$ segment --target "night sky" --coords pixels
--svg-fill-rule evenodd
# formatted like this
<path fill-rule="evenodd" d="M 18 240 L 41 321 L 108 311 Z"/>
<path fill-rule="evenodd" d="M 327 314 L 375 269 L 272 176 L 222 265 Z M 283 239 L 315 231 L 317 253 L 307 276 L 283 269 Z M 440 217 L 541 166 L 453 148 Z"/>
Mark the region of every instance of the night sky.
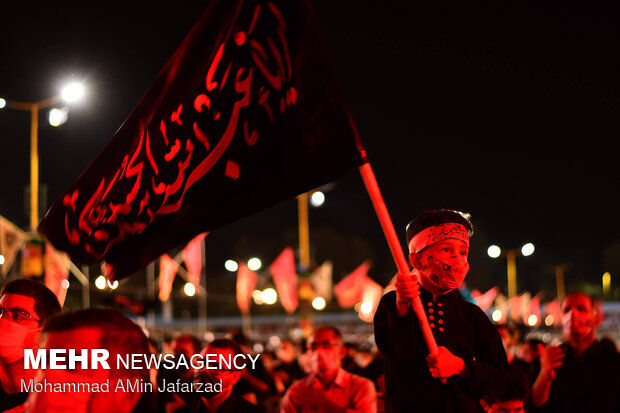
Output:
<path fill-rule="evenodd" d="M 471 246 L 468 285 L 483 291 L 497 284 L 505 291 L 505 261 L 487 258 L 486 249 L 491 242 L 510 249 L 531 241 L 537 246 L 534 256 L 517 259 L 519 290 L 547 291 L 547 299 L 554 296 L 553 266 L 567 263 L 567 288 L 582 288 L 584 282 L 599 283 L 603 271 L 620 274 L 618 169 L 620 41 L 617 3 L 564 1 L 384 2 L 365 0 L 316 0 L 314 4 L 387 205 L 404 247 L 404 226 L 424 209 L 451 208 L 471 212 L 476 230 Z M 40 121 L 41 184 L 47 184 L 47 206 L 60 196 L 115 133 L 204 9 L 207 1 L 176 1 L 86 2 L 64 1 L 5 5 L 0 21 L 0 97 L 33 102 L 55 94 L 57 85 L 69 75 L 85 80 L 89 90 L 86 105 L 72 109 L 68 123 L 56 129 Z M 396 270 L 358 173 L 353 171 L 326 188 L 326 206 L 310 210 L 312 256 L 317 264 L 333 259 L 336 281 L 368 258 L 374 263 L 369 275 L 385 286 Z M 231 255 L 246 258 L 258 254 L 267 265 L 285 246 L 297 244 L 297 202 L 292 200 L 213 232 L 207 239 L 207 282 L 234 277 L 223 270 L 223 260 Z M 29 183 L 29 114 L 6 110 L 0 112 L 0 140 L 2 148 L 0 214 L 25 228 L 28 224 L 23 188 Z M 227 293 L 233 283 L 218 283 L 212 290 Z"/>

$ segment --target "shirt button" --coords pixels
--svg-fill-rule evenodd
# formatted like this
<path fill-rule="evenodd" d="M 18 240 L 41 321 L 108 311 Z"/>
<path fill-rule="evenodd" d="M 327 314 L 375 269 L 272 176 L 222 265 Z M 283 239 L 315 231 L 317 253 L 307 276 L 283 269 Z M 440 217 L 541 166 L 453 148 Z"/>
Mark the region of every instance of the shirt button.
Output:
<path fill-rule="evenodd" d="M 434 304 L 432 302 L 428 302 L 427 304 L 428 306 L 432 306 Z"/>
<path fill-rule="evenodd" d="M 443 315 L 444 312 L 441 310 L 439 310 L 438 313 L 439 315 Z"/>
<path fill-rule="evenodd" d="M 438 305 L 439 307 L 443 307 L 443 304 L 442 303 L 438 303 Z"/>
<path fill-rule="evenodd" d="M 428 310 L 429 313 L 433 313 L 435 311 L 432 309 L 433 308 L 429 309 Z"/>
<path fill-rule="evenodd" d="M 429 318 L 430 320 L 434 320 L 434 316 L 432 315 L 430 315 Z"/>
<path fill-rule="evenodd" d="M 433 328 L 435 328 L 435 324 L 434 323 L 430 323 L 430 327 Z"/>
<path fill-rule="evenodd" d="M 444 328 L 443 327 L 439 327 L 439 331 L 444 331 Z"/>
<path fill-rule="evenodd" d="M 444 320 L 443 319 L 439 319 L 438 322 L 439 324 L 443 324 Z"/>

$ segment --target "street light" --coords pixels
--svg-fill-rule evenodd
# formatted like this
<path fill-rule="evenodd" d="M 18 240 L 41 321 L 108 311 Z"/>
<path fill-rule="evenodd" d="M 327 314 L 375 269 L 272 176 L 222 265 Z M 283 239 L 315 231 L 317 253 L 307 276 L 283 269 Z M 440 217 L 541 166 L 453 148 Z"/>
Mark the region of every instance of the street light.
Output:
<path fill-rule="evenodd" d="M 520 250 L 514 249 L 506 250 L 504 253 L 498 245 L 491 245 L 487 250 L 487 254 L 492 258 L 498 258 L 503 255 L 507 260 L 507 270 L 508 292 L 508 297 L 509 299 L 517 295 L 516 274 L 516 257 L 519 252 L 524 256 L 528 256 L 532 255 L 535 249 L 534 245 L 531 243 L 527 243 L 522 246 Z"/>
<path fill-rule="evenodd" d="M 30 126 L 30 188 L 31 192 L 30 197 L 30 226 L 31 230 L 35 231 L 38 225 L 38 218 L 39 200 L 38 196 L 39 186 L 39 167 L 38 144 L 38 120 L 39 110 L 53 106 L 62 101 L 69 103 L 75 102 L 82 98 L 84 94 L 84 86 L 78 83 L 71 83 L 64 87 L 59 96 L 55 96 L 36 102 L 24 102 L 7 100 L 0 98 L 0 108 L 8 107 L 10 109 L 20 110 L 29 112 L 31 121 Z"/>

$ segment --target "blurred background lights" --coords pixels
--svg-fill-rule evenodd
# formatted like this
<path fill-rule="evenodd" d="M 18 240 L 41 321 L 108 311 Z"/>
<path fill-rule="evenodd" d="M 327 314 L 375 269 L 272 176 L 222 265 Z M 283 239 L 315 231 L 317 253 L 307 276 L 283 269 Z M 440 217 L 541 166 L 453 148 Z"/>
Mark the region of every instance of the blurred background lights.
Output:
<path fill-rule="evenodd" d="M 68 116 L 68 108 L 54 108 L 50 110 L 48 119 L 51 126 L 57 127 L 67 122 Z"/>
<path fill-rule="evenodd" d="M 521 249 L 521 252 L 523 256 L 528 256 L 533 254 L 535 249 L 534 245 L 532 243 L 528 243 L 524 245 L 523 245 Z"/>
<path fill-rule="evenodd" d="M 62 88 L 61 93 L 61 97 L 64 101 L 69 102 L 74 102 L 78 101 L 83 97 L 85 93 L 85 89 L 82 83 L 74 82 L 69 84 Z"/>
<path fill-rule="evenodd" d="M 63 279 L 61 282 L 61 284 L 62 288 L 67 289 L 69 288 L 70 284 L 68 280 L 67 279 Z"/>
<path fill-rule="evenodd" d="M 224 264 L 225 269 L 231 272 L 234 272 L 238 270 L 238 265 L 236 261 L 232 260 L 228 259 L 230 260 L 226 260 Z"/>
<path fill-rule="evenodd" d="M 501 254 L 501 249 L 499 246 L 495 245 L 492 245 L 488 247 L 487 252 L 488 256 L 492 258 L 498 258 Z"/>
<path fill-rule="evenodd" d="M 373 308 L 373 306 L 371 302 L 365 301 L 363 303 L 362 301 L 360 308 L 360 312 L 367 315 L 371 313 Z"/>
<path fill-rule="evenodd" d="M 554 324 L 555 320 L 553 315 L 550 314 L 546 316 L 544 322 L 546 326 L 551 326 Z"/>
<path fill-rule="evenodd" d="M 107 284 L 107 280 L 106 280 L 105 276 L 101 275 L 96 278 L 95 283 L 96 288 L 100 289 L 101 290 L 105 289 L 105 288 Z"/>
<path fill-rule="evenodd" d="M 107 283 L 108 287 L 113 290 L 117 288 L 119 284 L 120 283 L 116 280 L 112 282 L 111 283 L 108 279 Z"/>
<path fill-rule="evenodd" d="M 252 297 L 254 301 L 257 305 L 261 305 L 265 303 L 264 302 L 262 296 L 262 291 L 258 290 L 254 290 L 252 293 Z"/>
<path fill-rule="evenodd" d="M 534 326 L 536 325 L 538 321 L 538 317 L 534 314 L 532 314 L 528 317 L 527 322 L 529 326 Z"/>
<path fill-rule="evenodd" d="M 324 309 L 325 309 L 326 305 L 325 299 L 322 297 L 317 297 L 312 300 L 312 307 L 316 310 L 320 311 Z"/>
<path fill-rule="evenodd" d="M 323 192 L 319 191 L 314 191 L 310 197 L 310 201 L 311 205 L 315 207 L 319 207 L 323 205 L 325 201 L 325 196 Z"/>
<path fill-rule="evenodd" d="M 268 288 L 264 290 L 263 290 L 261 295 L 264 303 L 270 305 L 274 304 L 277 300 L 277 292 L 272 288 Z"/>
<path fill-rule="evenodd" d="M 5 258 L 4 256 L 0 254 L 0 265 L 4 264 L 5 262 Z"/>
<path fill-rule="evenodd" d="M 4 108 L 6 105 L 6 100 L 2 98 L 0 98 L 0 109 Z"/>
<path fill-rule="evenodd" d="M 196 291 L 195 285 L 189 282 L 184 285 L 184 293 L 189 297 L 191 297 L 195 295 Z"/>
<path fill-rule="evenodd" d="M 247 263 L 249 269 L 253 271 L 256 271 L 260 269 L 262 265 L 262 263 L 260 259 L 255 257 L 250 259 L 249 259 Z"/>
<path fill-rule="evenodd" d="M 493 311 L 491 316 L 493 321 L 498 322 L 502 319 L 502 314 L 501 310 L 497 309 Z"/>

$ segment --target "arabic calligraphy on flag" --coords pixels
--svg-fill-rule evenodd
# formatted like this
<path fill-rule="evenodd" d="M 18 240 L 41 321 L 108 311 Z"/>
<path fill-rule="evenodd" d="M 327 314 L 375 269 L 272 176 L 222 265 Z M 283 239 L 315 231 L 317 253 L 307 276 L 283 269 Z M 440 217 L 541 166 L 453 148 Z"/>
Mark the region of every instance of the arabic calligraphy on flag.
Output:
<path fill-rule="evenodd" d="M 209 2 L 203 15 L 175 52 L 144 96 L 105 148 L 48 212 L 38 228 L 58 249 L 68 252 L 72 259 L 91 265 L 104 260 L 110 265 L 112 278 L 121 278 L 145 266 L 155 258 L 199 234 L 221 226 L 336 179 L 353 166 L 361 164 L 363 150 L 356 135 L 342 89 L 323 40 L 318 22 L 310 1 L 273 0 L 269 1 L 215 0 Z"/>

